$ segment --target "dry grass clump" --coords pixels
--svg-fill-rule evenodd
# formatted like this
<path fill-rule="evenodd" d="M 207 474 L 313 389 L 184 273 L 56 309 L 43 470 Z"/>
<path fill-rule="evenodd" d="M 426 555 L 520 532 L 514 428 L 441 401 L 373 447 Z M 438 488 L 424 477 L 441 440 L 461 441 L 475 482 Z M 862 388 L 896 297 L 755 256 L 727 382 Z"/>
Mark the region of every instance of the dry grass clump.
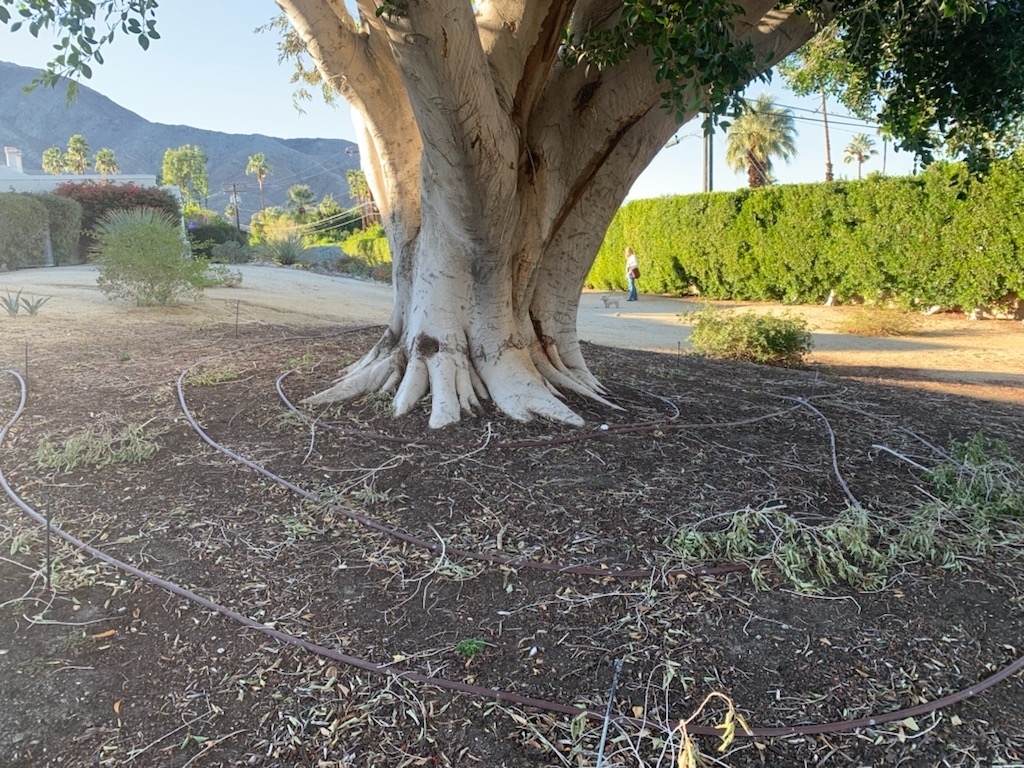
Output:
<path fill-rule="evenodd" d="M 910 313 L 887 309 L 871 308 L 864 308 L 858 310 L 837 324 L 837 330 L 843 333 L 860 336 L 881 337 L 893 337 L 914 335 L 919 331 L 921 323 L 920 317 Z"/>

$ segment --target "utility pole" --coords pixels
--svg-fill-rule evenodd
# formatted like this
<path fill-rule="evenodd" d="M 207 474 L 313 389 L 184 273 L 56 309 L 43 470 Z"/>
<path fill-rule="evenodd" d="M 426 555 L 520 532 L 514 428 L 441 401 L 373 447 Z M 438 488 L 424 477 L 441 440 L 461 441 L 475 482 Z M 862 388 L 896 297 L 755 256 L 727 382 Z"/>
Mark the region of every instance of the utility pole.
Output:
<path fill-rule="evenodd" d="M 821 101 L 823 120 L 825 139 L 825 152 L 826 156 L 825 169 L 825 181 L 829 182 L 833 181 L 833 167 L 831 159 L 830 140 L 827 116 L 825 89 L 821 89 Z"/>
<path fill-rule="evenodd" d="M 705 129 L 703 148 L 703 190 L 705 193 L 713 191 L 713 128 L 709 131 Z"/>
<path fill-rule="evenodd" d="M 237 182 L 224 185 L 225 191 L 231 189 L 231 206 L 234 211 L 234 216 L 237 230 L 241 232 L 240 219 L 240 203 L 239 188 L 244 189 L 246 184 Z"/>

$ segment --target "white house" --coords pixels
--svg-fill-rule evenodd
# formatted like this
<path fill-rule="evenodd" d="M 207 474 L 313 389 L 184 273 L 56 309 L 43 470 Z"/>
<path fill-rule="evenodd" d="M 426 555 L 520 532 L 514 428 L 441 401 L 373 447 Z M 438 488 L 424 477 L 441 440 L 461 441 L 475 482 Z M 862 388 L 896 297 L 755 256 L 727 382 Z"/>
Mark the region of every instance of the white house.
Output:
<path fill-rule="evenodd" d="M 58 175 L 46 174 L 26 174 L 23 169 L 21 151 L 13 147 L 4 147 L 5 164 L 0 166 L 0 192 L 25 192 L 42 193 L 51 192 L 64 183 L 71 181 L 81 182 L 90 181 L 101 181 L 118 184 L 134 184 L 140 186 L 156 186 L 156 176 L 140 174 L 135 175 L 119 174 L 104 177 L 97 174 L 62 174 Z"/>

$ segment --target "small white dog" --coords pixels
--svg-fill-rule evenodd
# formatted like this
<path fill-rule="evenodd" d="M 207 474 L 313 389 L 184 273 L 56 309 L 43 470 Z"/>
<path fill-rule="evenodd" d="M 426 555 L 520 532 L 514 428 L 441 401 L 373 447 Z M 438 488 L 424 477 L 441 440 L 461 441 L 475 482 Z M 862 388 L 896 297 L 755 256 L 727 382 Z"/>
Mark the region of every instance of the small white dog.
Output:
<path fill-rule="evenodd" d="M 605 308 L 608 308 L 613 306 L 617 308 L 619 307 L 619 300 L 606 294 L 601 296 L 600 298 Z"/>

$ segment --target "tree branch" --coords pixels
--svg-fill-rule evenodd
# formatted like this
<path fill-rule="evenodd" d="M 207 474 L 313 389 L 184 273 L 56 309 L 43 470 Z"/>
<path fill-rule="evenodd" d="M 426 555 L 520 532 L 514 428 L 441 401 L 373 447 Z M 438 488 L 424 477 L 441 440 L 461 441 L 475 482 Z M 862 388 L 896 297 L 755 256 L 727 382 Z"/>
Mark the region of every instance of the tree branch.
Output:
<path fill-rule="evenodd" d="M 395 209 L 394 201 L 401 200 L 405 217 L 401 227 L 410 231 L 419 227 L 419 159 L 422 149 L 421 140 L 402 78 L 383 27 L 371 11 L 368 17 L 363 6 L 372 7 L 366 0 L 360 0 L 362 28 L 357 25 L 342 0 L 276 0 L 307 47 L 307 51 L 324 77 L 362 117 L 357 130 L 362 165 L 382 215 L 388 218 Z"/>
<path fill-rule="evenodd" d="M 430 145 L 423 147 L 424 174 L 442 174 L 454 182 L 445 186 L 450 193 L 446 212 L 451 222 L 473 218 L 491 223 L 499 229 L 514 211 L 492 211 L 489 206 L 514 200 L 515 168 L 518 140 L 495 90 L 491 69 L 483 49 L 472 5 L 468 0 L 421 0 L 411 4 L 405 16 L 385 17 L 385 23 L 421 134 L 430 137 Z"/>
<path fill-rule="evenodd" d="M 578 2 L 574 0 L 492 0 L 481 4 L 478 13 L 481 40 L 492 67 L 499 96 L 507 105 L 507 110 L 521 129 L 545 83 L 552 67 L 557 61 L 561 36 Z"/>

